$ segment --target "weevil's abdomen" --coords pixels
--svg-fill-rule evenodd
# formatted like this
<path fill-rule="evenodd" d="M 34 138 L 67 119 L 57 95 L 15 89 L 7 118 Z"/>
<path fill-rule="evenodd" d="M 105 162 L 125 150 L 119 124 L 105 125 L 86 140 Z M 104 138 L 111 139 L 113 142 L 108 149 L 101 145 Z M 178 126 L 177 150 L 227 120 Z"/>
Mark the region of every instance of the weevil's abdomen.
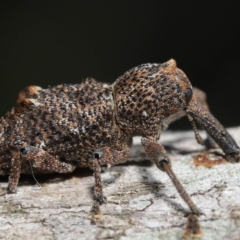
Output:
<path fill-rule="evenodd" d="M 46 89 L 42 89 L 38 88 L 37 94 L 21 94 L 18 101 L 17 105 L 1 119 L 3 131 L 3 136 L 5 140 L 4 144 L 9 150 L 9 146 L 17 149 L 28 145 L 42 148 L 51 154 L 59 156 L 68 161 L 78 161 L 83 163 L 87 161 L 87 157 L 97 148 L 114 145 L 117 139 L 117 133 L 115 124 L 114 107 L 111 88 L 108 84 L 99 83 L 93 79 L 88 78 L 81 84 L 77 84 L 73 85 L 67 84 L 60 85 Z M 27 93 L 24 89 L 23 93 Z"/>

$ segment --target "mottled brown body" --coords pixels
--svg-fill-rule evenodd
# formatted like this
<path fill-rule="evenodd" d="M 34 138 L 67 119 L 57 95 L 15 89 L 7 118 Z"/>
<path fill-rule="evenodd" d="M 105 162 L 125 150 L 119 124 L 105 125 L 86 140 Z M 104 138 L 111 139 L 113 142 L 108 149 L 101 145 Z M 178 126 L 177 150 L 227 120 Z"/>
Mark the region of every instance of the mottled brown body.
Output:
<path fill-rule="evenodd" d="M 31 86 L 23 90 L 19 95 L 16 106 L 1 119 L 0 132 L 1 132 L 0 145 L 1 170 L 3 171 L 11 169 L 11 162 L 12 152 L 21 152 L 22 148 L 30 146 L 44 151 L 53 156 L 57 156 L 60 161 L 67 162 L 77 167 L 89 166 L 89 159 L 93 157 L 93 152 L 97 149 L 108 146 L 115 149 L 122 149 L 124 145 L 117 140 L 120 133 L 118 125 L 116 124 L 113 100 L 112 89 L 109 85 L 97 82 L 93 79 L 86 79 L 82 84 L 70 85 L 60 85 L 47 89 L 42 89 L 39 87 Z M 30 173 L 30 167 L 28 162 L 21 170 L 22 173 Z M 54 172 L 54 169 L 47 169 L 47 172 Z M 26 154 L 20 158 L 26 158 Z M 31 155 L 31 160 L 35 157 Z"/>
<path fill-rule="evenodd" d="M 0 175 L 10 174 L 8 192 L 16 192 L 20 173 L 31 173 L 30 162 L 34 168 L 34 173 L 60 172 L 64 173 L 71 172 L 77 167 L 89 167 L 93 169 L 95 182 L 95 200 L 92 210 L 92 215 L 99 213 L 99 206 L 107 201 L 102 192 L 101 174 L 101 165 L 113 165 L 124 162 L 128 159 L 133 136 L 142 135 L 142 143 L 148 156 L 161 170 L 166 172 L 174 183 L 181 196 L 188 204 L 192 212 L 199 215 L 200 213 L 172 171 L 170 161 L 164 147 L 158 143 L 162 130 L 166 129 L 171 122 L 187 114 L 193 126 L 198 142 L 202 142 L 195 125 L 195 121 L 201 125 L 217 144 L 221 147 L 229 161 L 239 161 L 239 148 L 230 135 L 209 112 L 204 100 L 204 94 L 196 89 L 193 97 L 192 86 L 185 74 L 177 68 L 174 59 L 162 64 L 144 64 L 133 68 L 117 79 L 113 85 L 104 84 L 89 78 L 80 84 L 70 85 L 65 84 L 43 89 L 32 85 L 20 92 L 16 106 L 0 119 Z"/>

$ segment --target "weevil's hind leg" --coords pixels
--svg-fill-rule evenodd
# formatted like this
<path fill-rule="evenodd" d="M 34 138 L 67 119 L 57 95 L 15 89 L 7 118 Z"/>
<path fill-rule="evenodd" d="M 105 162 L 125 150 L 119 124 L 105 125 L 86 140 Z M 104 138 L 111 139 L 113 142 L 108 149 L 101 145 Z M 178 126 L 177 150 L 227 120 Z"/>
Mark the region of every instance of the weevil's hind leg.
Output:
<path fill-rule="evenodd" d="M 6 193 L 16 193 L 21 171 L 21 165 L 23 161 L 30 161 L 30 164 L 32 164 L 33 168 L 37 168 L 43 170 L 51 172 L 66 173 L 72 172 L 76 167 L 71 164 L 66 163 L 58 160 L 58 157 L 50 155 L 50 154 L 42 149 L 37 148 L 32 146 L 27 146 L 18 151 L 12 151 L 11 153 L 12 157 L 11 158 L 11 166 L 9 178 L 7 191 L 2 193 L 0 193 L 2 195 Z"/>
<path fill-rule="evenodd" d="M 129 147 L 127 146 L 121 151 L 114 150 L 108 147 L 98 149 L 93 153 L 93 157 L 89 162 L 89 166 L 93 169 L 94 173 L 95 186 L 94 189 L 94 203 L 91 210 L 90 214 L 92 224 L 95 224 L 96 218 L 100 216 L 100 205 L 107 203 L 107 199 L 106 198 L 103 194 L 102 184 L 101 177 L 101 165 L 107 165 L 109 166 L 121 163 L 124 163 L 129 157 Z"/>
<path fill-rule="evenodd" d="M 20 153 L 17 151 L 12 151 L 11 154 L 12 155 L 11 162 L 11 166 L 9 178 L 8 183 L 8 187 L 5 193 L 16 193 L 17 191 L 17 186 L 19 181 L 21 170 L 21 164 Z"/>
<path fill-rule="evenodd" d="M 19 181 L 21 170 L 21 156 L 20 152 L 16 150 L 11 152 L 11 159 L 10 172 L 8 180 L 8 187 L 6 188 L 2 188 L 1 191 L 0 195 L 4 195 L 8 193 L 16 193 L 17 191 L 17 186 Z"/>
<path fill-rule="evenodd" d="M 21 160 L 24 161 L 30 161 L 32 164 L 33 168 L 35 168 L 51 172 L 65 173 L 69 173 L 73 171 L 73 170 L 77 167 L 73 165 L 65 162 L 60 161 L 58 157 L 50 154 L 42 149 L 31 146 L 27 146 L 21 149 Z"/>
<path fill-rule="evenodd" d="M 150 159 L 152 161 L 156 164 L 159 169 L 167 173 L 170 178 L 175 186 L 180 195 L 183 199 L 188 205 L 190 209 L 193 214 L 199 215 L 203 214 L 201 212 L 193 202 L 188 194 L 176 176 L 171 167 L 171 164 L 168 156 L 163 146 L 158 143 L 157 142 L 155 138 L 142 138 L 142 144 L 144 147 L 146 153 Z"/>

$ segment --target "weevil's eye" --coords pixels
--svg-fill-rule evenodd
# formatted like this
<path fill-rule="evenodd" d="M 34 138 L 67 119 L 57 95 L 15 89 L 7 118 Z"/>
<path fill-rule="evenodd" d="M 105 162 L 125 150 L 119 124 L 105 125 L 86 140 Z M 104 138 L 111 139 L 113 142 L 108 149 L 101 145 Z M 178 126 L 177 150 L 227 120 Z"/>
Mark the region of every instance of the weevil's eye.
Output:
<path fill-rule="evenodd" d="M 185 91 L 185 100 L 187 105 L 188 105 L 192 98 L 193 93 L 192 90 L 193 89 L 187 88 Z"/>

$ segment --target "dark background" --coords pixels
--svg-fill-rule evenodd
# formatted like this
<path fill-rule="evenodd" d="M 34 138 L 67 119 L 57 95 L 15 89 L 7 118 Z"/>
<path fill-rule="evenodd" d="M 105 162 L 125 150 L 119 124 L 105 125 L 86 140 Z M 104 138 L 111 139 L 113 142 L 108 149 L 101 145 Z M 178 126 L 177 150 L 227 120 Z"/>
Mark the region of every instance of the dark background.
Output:
<path fill-rule="evenodd" d="M 38 85 L 45 87 L 61 83 L 78 83 L 84 78 L 89 76 L 101 81 L 112 82 L 119 76 L 129 69 L 141 63 L 154 62 L 161 63 L 173 58 L 177 60 L 178 66 L 186 72 L 193 85 L 203 89 L 208 95 L 208 101 L 214 115 L 226 126 L 239 125 L 240 121 L 239 111 L 240 103 L 239 71 L 240 67 L 240 18 L 238 1 L 223 0 L 213 1 L 135 1 L 131 0 L 127 1 L 61 1 L 41 0 L 19 1 L 1 1 L 0 6 L 0 112 L 1 116 L 14 104 L 19 91 L 28 85 Z M 186 120 L 179 124 L 175 124 L 175 128 L 190 126 Z"/>

